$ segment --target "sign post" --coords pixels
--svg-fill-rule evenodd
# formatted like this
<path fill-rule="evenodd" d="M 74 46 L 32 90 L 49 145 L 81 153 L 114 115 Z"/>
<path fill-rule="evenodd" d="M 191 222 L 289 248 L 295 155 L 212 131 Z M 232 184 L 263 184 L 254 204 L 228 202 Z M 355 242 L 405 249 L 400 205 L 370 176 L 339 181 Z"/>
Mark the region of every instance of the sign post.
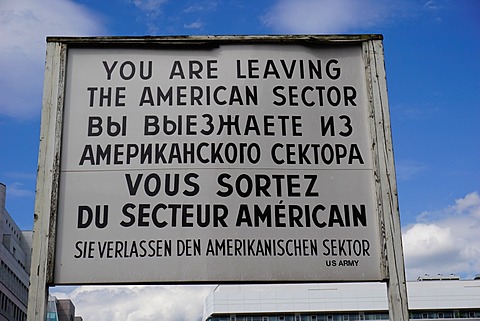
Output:
<path fill-rule="evenodd" d="M 378 203 L 379 211 L 383 216 L 384 223 L 382 229 L 385 239 L 384 249 L 386 254 L 388 279 L 386 280 L 390 320 L 409 320 L 407 294 L 400 222 L 394 165 L 393 148 L 387 98 L 386 77 L 383 54 L 383 47 L 381 41 L 365 43 L 365 55 L 367 63 L 367 75 L 369 86 L 368 90 L 373 110 L 372 118 L 376 122 L 371 127 L 371 134 L 376 143 L 374 148 L 376 156 L 375 161 L 377 170 L 375 175 L 378 182 L 376 192 Z"/>
<path fill-rule="evenodd" d="M 52 284 L 52 261 L 55 248 L 55 239 L 59 169 L 61 133 L 62 127 L 63 102 L 65 75 L 65 68 L 66 46 L 58 43 L 49 43 L 47 49 L 41 125 L 39 155 L 37 175 L 32 256 L 31 262 L 29 294 L 27 320 L 45 320 L 48 297 L 48 284 Z"/>
<path fill-rule="evenodd" d="M 59 96 L 45 94 L 43 115 L 53 115 L 57 122 L 42 121 L 42 130 L 53 134 L 40 146 L 52 159 L 40 158 L 39 169 L 49 171 L 42 183 L 55 188 L 38 190 L 37 206 L 43 225 L 36 224 L 36 233 L 55 248 L 40 256 L 32 272 L 45 264 L 46 277 L 32 276 L 36 283 L 61 285 L 70 284 L 167 284 L 245 282 L 307 282 L 388 281 L 390 301 L 401 298 L 400 314 L 406 315 L 406 295 L 382 47 L 381 36 L 292 36 L 115 38 L 49 38 L 49 48 L 61 78 L 46 74 L 46 88 L 52 86 Z"/>

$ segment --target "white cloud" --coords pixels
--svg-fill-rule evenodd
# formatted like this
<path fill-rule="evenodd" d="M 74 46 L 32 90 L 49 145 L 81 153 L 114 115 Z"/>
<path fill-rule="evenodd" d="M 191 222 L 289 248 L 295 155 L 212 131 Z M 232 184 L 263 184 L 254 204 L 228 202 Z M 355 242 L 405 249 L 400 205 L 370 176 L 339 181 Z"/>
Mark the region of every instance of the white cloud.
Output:
<path fill-rule="evenodd" d="M 161 13 L 161 5 L 162 5 L 168 1 L 166 0 L 133 0 L 134 5 L 141 10 L 147 13 L 148 15 L 155 16 Z"/>
<path fill-rule="evenodd" d="M 70 298 L 75 305 L 77 315 L 82 316 L 84 320 L 113 321 L 151 321 L 162 320 L 173 321 L 177 320 L 192 321 L 198 321 L 202 319 L 203 304 L 207 295 L 213 290 L 214 286 L 116 286 L 109 287 L 87 286 L 81 286 L 66 293 L 62 292 L 60 287 L 50 289 L 51 294 L 59 298 Z"/>
<path fill-rule="evenodd" d="M 440 9 L 440 7 L 437 3 L 436 1 L 430 0 L 431 1 L 427 1 L 424 5 L 424 8 L 428 9 L 426 10 L 436 11 Z"/>
<path fill-rule="evenodd" d="M 205 11 L 209 11 L 213 10 L 217 8 L 219 4 L 219 2 L 215 0 L 207 0 L 209 1 L 197 2 L 195 4 L 185 8 L 183 11 L 185 13 L 196 13 Z"/>
<path fill-rule="evenodd" d="M 263 23 L 277 32 L 286 33 L 321 33 L 325 34 L 334 33 L 344 33 L 356 29 L 374 26 L 387 19 L 392 13 L 392 8 L 388 2 L 368 0 L 364 1 L 350 0 L 338 0 L 334 1 L 322 0 L 299 0 L 295 1 L 287 0 L 279 0 L 275 6 L 263 17 Z"/>
<path fill-rule="evenodd" d="M 417 161 L 409 160 L 401 160 L 396 162 L 396 167 L 395 165 L 397 176 L 397 180 L 400 181 L 408 181 L 413 179 L 423 172 L 427 169 L 425 165 L 422 163 Z"/>
<path fill-rule="evenodd" d="M 162 6 L 169 1 L 167 0 L 130 0 L 141 12 L 143 16 L 140 20 L 144 21 L 147 27 L 149 34 L 153 35 L 158 34 L 160 30 L 157 24 L 159 17 L 163 14 L 163 10 Z"/>
<path fill-rule="evenodd" d="M 184 28 L 189 29 L 201 29 L 203 27 L 203 23 L 202 22 L 197 20 L 197 21 L 187 24 L 184 24 Z"/>
<path fill-rule="evenodd" d="M 456 200 L 456 203 L 453 209 L 459 212 L 464 212 L 469 213 L 480 218 L 480 197 L 478 193 L 469 193 L 465 198 Z"/>
<path fill-rule="evenodd" d="M 103 29 L 99 17 L 88 10 L 84 7 L 69 0 L 45 0 L 41 1 L 31 0 L 2 0 L 0 8 L 0 70 L 0 87 L 4 94 L 0 102 L 0 114 L 21 118 L 37 117 L 41 108 L 42 87 L 45 51 L 45 36 L 82 36 L 97 35 L 101 33 Z"/>
<path fill-rule="evenodd" d="M 413 279 L 425 274 L 435 275 L 452 273 L 469 278 L 480 272 L 480 197 L 478 192 L 473 192 L 460 199 L 455 200 L 455 204 L 439 211 L 422 213 L 418 217 L 419 222 L 408 227 L 403 234 L 403 241 L 407 274 L 407 279 Z"/>
<path fill-rule="evenodd" d="M 36 174 L 31 173 L 19 172 L 7 172 L 3 174 L 6 180 L 4 182 L 7 186 L 7 198 L 21 198 L 27 201 L 33 201 L 35 196 L 35 190 Z"/>
<path fill-rule="evenodd" d="M 14 182 L 8 186 L 7 193 L 9 197 L 33 197 L 35 196 L 35 192 L 27 188 L 25 188 L 24 184 L 19 182 Z"/>

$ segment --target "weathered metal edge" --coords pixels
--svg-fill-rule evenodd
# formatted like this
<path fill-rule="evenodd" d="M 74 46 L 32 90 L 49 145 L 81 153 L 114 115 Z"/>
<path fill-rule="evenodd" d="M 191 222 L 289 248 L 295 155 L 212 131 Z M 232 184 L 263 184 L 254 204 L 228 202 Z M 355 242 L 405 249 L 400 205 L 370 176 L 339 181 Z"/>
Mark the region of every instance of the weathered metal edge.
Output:
<path fill-rule="evenodd" d="M 391 134 L 391 127 L 387 95 L 385 66 L 384 61 L 383 45 L 381 41 L 372 41 L 365 44 L 365 53 L 369 58 L 368 68 L 370 73 L 369 90 L 369 96 L 370 104 L 373 108 L 371 116 L 371 133 L 376 143 L 372 148 L 374 152 L 376 190 L 378 201 L 377 205 L 383 220 L 381 231 L 384 235 L 385 239 L 384 249 L 387 263 L 387 291 L 389 306 L 390 320 L 408 321 L 408 305 L 402 245 L 400 221 L 393 153 L 393 146 Z"/>
<path fill-rule="evenodd" d="M 231 44 L 254 43 L 277 44 L 286 44 L 297 43 L 307 45 L 334 44 L 359 43 L 374 40 L 383 40 L 383 35 L 379 34 L 362 34 L 340 35 L 313 35 L 216 35 L 194 36 L 105 36 L 83 37 L 72 37 L 50 36 L 46 38 L 46 42 L 58 42 L 76 46 L 99 46 L 138 45 L 142 46 L 146 45 L 153 46 L 176 45 L 212 45 Z"/>
<path fill-rule="evenodd" d="M 64 66 L 63 60 L 66 56 L 66 45 L 58 43 L 49 43 L 47 49 L 45 68 L 40 140 L 34 219 L 33 244 L 27 318 L 29 320 L 45 320 L 48 297 L 48 286 L 53 276 L 52 271 L 54 245 L 56 232 L 56 221 L 58 185 L 58 173 L 60 153 L 60 142 L 63 104 Z"/>

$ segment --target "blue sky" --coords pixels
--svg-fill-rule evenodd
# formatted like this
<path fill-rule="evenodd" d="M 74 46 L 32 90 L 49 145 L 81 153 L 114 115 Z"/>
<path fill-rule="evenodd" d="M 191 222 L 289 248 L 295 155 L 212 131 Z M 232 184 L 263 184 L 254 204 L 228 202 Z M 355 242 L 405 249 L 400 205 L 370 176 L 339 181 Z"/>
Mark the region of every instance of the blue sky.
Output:
<path fill-rule="evenodd" d="M 7 209 L 22 229 L 32 229 L 42 93 L 45 36 L 61 35 L 68 36 L 120 35 L 125 36 L 163 35 L 305 34 L 383 34 L 400 210 L 408 277 L 413 280 L 420 274 L 455 273 L 468 278 L 480 272 L 480 111 L 480 2 L 473 0 L 393 0 L 387 1 L 327 0 L 268 0 L 264 1 L 210 0 L 183 1 L 163 0 L 76 1 L 66 0 L 3 0 L 0 5 L 0 182 L 7 185 Z M 72 294 L 90 292 L 83 288 Z"/>

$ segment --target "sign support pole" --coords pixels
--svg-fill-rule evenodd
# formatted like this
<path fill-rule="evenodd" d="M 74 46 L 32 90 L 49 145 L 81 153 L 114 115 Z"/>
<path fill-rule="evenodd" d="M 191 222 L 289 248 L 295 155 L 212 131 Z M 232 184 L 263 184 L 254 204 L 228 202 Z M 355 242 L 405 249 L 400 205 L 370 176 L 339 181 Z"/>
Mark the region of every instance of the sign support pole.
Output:
<path fill-rule="evenodd" d="M 371 112 L 372 122 L 372 135 L 377 144 L 372 148 L 376 149 L 376 167 L 375 178 L 377 185 L 378 210 L 383 219 L 381 228 L 385 238 L 384 249 L 384 254 L 386 258 L 387 291 L 390 320 L 409 321 L 406 283 L 398 203 L 391 133 L 391 126 L 388 106 L 383 46 L 381 41 L 370 41 L 364 44 L 365 53 L 368 63 L 367 77 L 371 77 L 369 92 L 370 92 L 370 104 L 373 104 Z"/>
<path fill-rule="evenodd" d="M 53 282 L 53 260 L 55 240 L 57 201 L 59 170 L 61 133 L 65 75 L 64 71 L 66 52 L 66 46 L 59 43 L 48 43 L 45 68 L 45 78 L 41 126 L 39 156 L 39 164 L 44 165 L 38 167 L 37 172 L 36 195 L 34 217 L 34 225 L 33 246 L 31 263 L 27 318 L 29 320 L 46 320 L 48 297 L 48 284 Z"/>

